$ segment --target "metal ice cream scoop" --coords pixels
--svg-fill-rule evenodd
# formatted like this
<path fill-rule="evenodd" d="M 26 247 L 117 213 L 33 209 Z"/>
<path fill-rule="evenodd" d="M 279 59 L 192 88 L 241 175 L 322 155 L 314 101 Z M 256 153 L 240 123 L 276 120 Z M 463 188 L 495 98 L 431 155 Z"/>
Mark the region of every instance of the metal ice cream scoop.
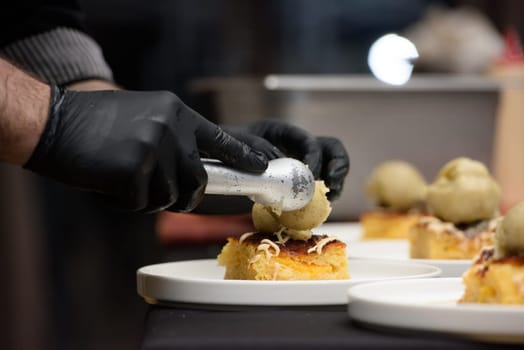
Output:
<path fill-rule="evenodd" d="M 230 168 L 219 162 L 211 160 L 202 160 L 208 175 L 208 182 L 205 193 L 210 194 L 233 195 L 242 195 L 247 196 L 254 202 L 288 211 L 300 209 L 310 202 L 315 188 L 315 180 L 309 168 L 301 162 L 292 158 L 280 158 L 269 161 L 268 167 L 264 173 L 260 174 L 247 173 Z"/>

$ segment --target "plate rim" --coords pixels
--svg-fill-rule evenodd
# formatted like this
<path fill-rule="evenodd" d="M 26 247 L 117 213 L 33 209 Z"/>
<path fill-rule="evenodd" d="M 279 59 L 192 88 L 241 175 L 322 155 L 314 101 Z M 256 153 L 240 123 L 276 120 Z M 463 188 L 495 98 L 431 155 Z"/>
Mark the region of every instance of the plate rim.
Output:
<path fill-rule="evenodd" d="M 346 284 L 356 280 L 351 279 L 341 280 L 293 280 L 271 281 L 241 280 L 236 280 L 197 278 L 197 279 L 181 277 L 176 277 L 161 275 L 150 276 L 153 277 L 168 279 L 173 281 L 198 282 L 226 284 L 250 284 L 257 285 L 261 284 L 268 285 L 281 285 L 285 284 L 294 285 L 300 285 L 325 284 L 329 285 L 336 284 Z M 136 274 L 149 275 L 144 270 L 149 268 L 153 268 L 164 265 L 170 265 L 183 263 L 202 262 L 216 262 L 216 259 L 189 259 L 191 260 L 186 260 L 154 264 L 143 266 L 137 269 Z M 428 278 L 438 277 L 441 272 L 441 269 L 435 266 L 428 264 L 421 263 L 413 264 L 409 263 L 410 267 L 414 266 L 434 269 L 434 271 L 423 274 L 433 276 Z M 387 277 L 380 281 L 377 281 L 373 278 L 365 279 L 358 279 L 357 282 L 373 283 L 377 282 L 402 279 L 413 279 L 413 277 L 407 276 L 402 276 L 398 277 Z M 408 263 L 404 261 L 393 261 L 386 259 L 373 259 L 375 262 L 401 265 L 408 266 Z M 353 258 L 348 258 L 349 261 L 357 260 L 359 261 L 367 259 Z M 373 280 L 373 282 L 365 282 L 369 280 Z"/>
<path fill-rule="evenodd" d="M 231 280 L 208 278 L 194 278 L 180 277 L 154 272 L 155 267 L 177 264 L 185 264 L 198 263 L 217 264 L 217 259 L 194 259 L 143 266 L 136 271 L 137 285 L 137 293 L 148 302 L 156 300 L 213 304 L 244 305 L 343 305 L 348 303 L 345 294 L 347 288 L 360 284 L 378 282 L 377 278 L 372 277 L 363 279 L 333 280 L 326 280 L 276 281 L 259 281 Z M 302 301 L 303 298 L 293 302 L 284 297 L 281 301 L 270 300 L 261 301 L 249 296 L 243 300 L 236 301 L 230 300 L 222 294 L 229 288 L 239 287 L 250 288 L 256 288 L 261 290 L 275 292 L 276 286 L 286 288 L 284 295 L 301 288 L 316 287 L 316 291 L 327 290 L 320 296 L 318 301 Z M 197 288 L 214 287 L 217 292 L 217 300 L 213 301 L 209 296 L 207 302 L 188 297 L 181 291 L 182 296 L 173 294 L 169 299 L 162 296 L 166 293 L 162 288 L 173 290 L 175 284 L 178 291 L 193 287 Z M 383 281 L 389 280 L 438 277 L 442 272 L 440 268 L 426 264 L 410 264 L 406 262 L 386 262 L 389 264 L 393 263 L 402 267 L 410 267 L 414 265 L 425 270 L 421 273 L 403 276 L 382 277 Z M 329 303 L 320 300 L 336 292 L 338 301 Z M 339 290 L 341 292 L 331 291 L 327 289 Z"/>
<path fill-rule="evenodd" d="M 358 322 L 366 323 L 398 329 L 405 329 L 458 335 L 488 341 L 524 342 L 524 330 L 515 330 L 484 326 L 479 329 L 471 329 L 471 323 L 458 323 L 452 320 L 459 318 L 490 317 L 504 318 L 511 316 L 524 321 L 524 306 L 496 305 L 471 303 L 455 304 L 409 303 L 405 300 L 397 302 L 380 300 L 373 300 L 372 296 L 365 294 L 366 290 L 377 288 L 383 289 L 394 284 L 415 284 L 420 283 L 436 285 L 456 284 L 454 288 L 462 284 L 462 277 L 448 277 L 446 278 L 435 278 L 408 279 L 392 281 L 381 281 L 358 285 L 348 288 L 347 294 L 348 298 L 348 306 L 347 311 L 350 318 Z M 369 307 L 374 308 L 380 308 L 386 315 L 401 312 L 406 316 L 401 322 L 393 322 L 391 316 L 377 318 L 372 315 L 362 316 L 362 311 L 357 308 Z M 441 317 L 446 314 L 451 321 L 448 323 L 438 322 L 432 327 L 427 325 L 427 320 Z M 500 338 L 507 335 L 508 339 Z M 420 319 L 425 319 L 421 323 Z M 479 322 L 474 322 L 476 326 Z"/>
<path fill-rule="evenodd" d="M 436 263 L 444 265 L 454 265 L 471 264 L 472 259 L 425 259 L 405 257 L 406 258 L 385 257 L 381 258 L 362 255 L 353 255 L 350 253 L 351 245 L 358 244 L 388 243 L 410 243 L 406 240 L 400 239 L 375 239 L 371 240 L 363 240 L 349 243 L 348 248 L 348 257 L 355 259 L 375 259 L 397 261 L 406 261 L 418 263 L 427 264 Z"/>

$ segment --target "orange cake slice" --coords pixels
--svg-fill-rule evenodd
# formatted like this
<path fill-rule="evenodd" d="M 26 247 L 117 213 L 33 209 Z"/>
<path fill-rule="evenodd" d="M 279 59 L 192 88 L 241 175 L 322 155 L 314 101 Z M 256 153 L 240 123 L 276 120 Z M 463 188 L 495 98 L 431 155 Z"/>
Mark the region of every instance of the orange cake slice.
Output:
<path fill-rule="evenodd" d="M 465 289 L 461 302 L 516 304 L 524 305 L 524 202 L 521 202 L 508 211 L 506 215 L 497 225 L 494 237 L 494 245 L 483 250 L 463 276 L 463 281 Z"/>
<path fill-rule="evenodd" d="M 368 212 L 363 214 L 360 219 L 363 231 L 362 238 L 367 239 L 407 239 L 411 228 L 418 220 L 421 216 L 421 214 L 415 213 L 404 213 L 388 211 L 380 211 L 376 211 Z"/>
<path fill-rule="evenodd" d="M 409 233 L 410 251 L 410 257 L 421 259 L 472 259 L 484 248 L 493 244 L 494 233 L 497 223 L 500 219 L 490 219 L 467 225 L 460 225 L 442 221 L 436 217 L 430 216 L 420 217 Z"/>
<path fill-rule="evenodd" d="M 306 240 L 295 240 L 281 234 L 261 233 L 247 233 L 239 238 L 228 238 L 228 242 L 223 248 L 218 258 L 218 263 L 226 268 L 225 279 L 256 280 L 337 280 L 350 278 L 346 253 L 346 244 L 333 237 L 325 235 L 314 235 Z"/>
<path fill-rule="evenodd" d="M 463 274 L 463 282 L 465 287 L 465 291 L 460 302 L 488 303 L 511 304 L 524 304 L 524 257 L 516 256 L 511 256 L 499 258 L 494 258 L 494 248 L 490 247 L 483 250 L 470 268 Z"/>
<path fill-rule="evenodd" d="M 360 219 L 363 229 L 362 238 L 367 239 L 385 238 L 390 239 L 406 239 L 411 227 L 425 210 L 425 201 L 427 190 L 427 184 L 421 173 L 410 163 L 399 160 L 391 160 L 382 163 L 375 167 L 367 180 L 365 189 L 366 195 L 373 203 L 375 209 L 362 215 Z"/>
<path fill-rule="evenodd" d="M 411 258 L 434 259 L 472 259 L 485 247 L 493 244 L 495 231 L 499 219 L 498 206 L 500 198 L 500 188 L 489 172 L 486 166 L 480 162 L 467 158 L 461 157 L 446 163 L 440 170 L 433 183 L 429 185 L 426 199 L 428 210 L 432 216 L 421 217 L 410 232 L 410 254 Z"/>

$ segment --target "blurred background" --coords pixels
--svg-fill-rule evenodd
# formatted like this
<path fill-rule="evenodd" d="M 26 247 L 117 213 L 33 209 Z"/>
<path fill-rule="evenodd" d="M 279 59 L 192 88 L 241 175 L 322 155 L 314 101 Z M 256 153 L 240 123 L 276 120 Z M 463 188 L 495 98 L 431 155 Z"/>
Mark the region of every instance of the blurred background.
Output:
<path fill-rule="evenodd" d="M 354 221 L 369 207 L 361 189 L 372 167 L 386 159 L 403 159 L 414 163 L 430 182 L 443 164 L 456 156 L 467 156 L 486 162 L 501 183 L 505 194 L 501 210 L 524 198 L 521 181 L 524 177 L 519 132 L 524 126 L 524 69 L 516 38 L 524 36 L 524 3 L 517 0 L 488 1 L 372 0 L 259 0 L 148 0 L 82 0 L 90 34 L 99 42 L 114 73 L 115 81 L 126 89 L 173 91 L 199 113 L 217 123 L 241 123 L 263 118 L 282 118 L 303 127 L 314 134 L 336 136 L 342 140 L 350 153 L 352 167 L 343 197 L 335 204 L 330 221 Z M 0 166 L 1 211 L 0 259 L 5 277 L 0 293 L 3 325 L 2 349 L 130 349 L 139 347 L 146 304 L 136 295 L 135 272 L 140 266 L 164 261 L 216 256 L 224 240 L 224 232 L 212 232 L 210 222 L 221 222 L 222 217 L 134 215 L 114 211 L 98 204 L 89 196 L 5 165 Z M 371 45 L 389 32 L 408 38 L 417 50 L 415 56 L 408 49 L 403 57 L 405 42 L 395 42 L 368 62 Z M 226 227 L 228 234 L 240 234 L 250 226 L 248 216 L 239 216 Z"/>

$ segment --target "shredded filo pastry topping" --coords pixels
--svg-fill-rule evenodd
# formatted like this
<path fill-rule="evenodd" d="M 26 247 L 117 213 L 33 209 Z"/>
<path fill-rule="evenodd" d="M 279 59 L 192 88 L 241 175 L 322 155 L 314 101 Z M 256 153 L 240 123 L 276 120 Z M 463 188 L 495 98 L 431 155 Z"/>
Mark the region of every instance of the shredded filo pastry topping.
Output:
<path fill-rule="evenodd" d="M 325 245 L 332 241 L 338 240 L 337 239 L 337 237 L 332 237 L 327 237 L 322 239 L 313 247 L 309 249 L 308 249 L 307 253 L 309 254 L 315 252 L 318 254 L 321 254 L 323 249 Z"/>

